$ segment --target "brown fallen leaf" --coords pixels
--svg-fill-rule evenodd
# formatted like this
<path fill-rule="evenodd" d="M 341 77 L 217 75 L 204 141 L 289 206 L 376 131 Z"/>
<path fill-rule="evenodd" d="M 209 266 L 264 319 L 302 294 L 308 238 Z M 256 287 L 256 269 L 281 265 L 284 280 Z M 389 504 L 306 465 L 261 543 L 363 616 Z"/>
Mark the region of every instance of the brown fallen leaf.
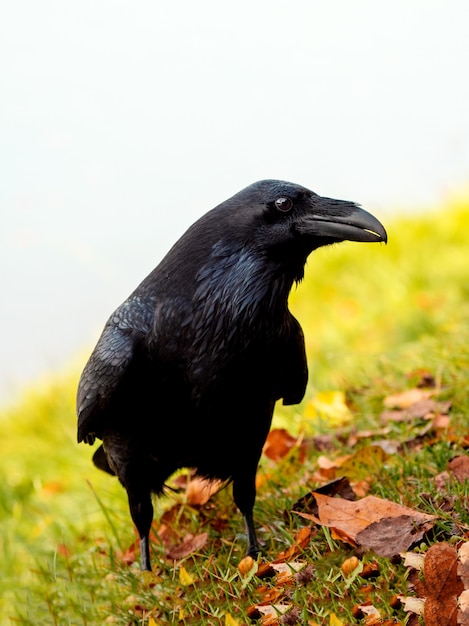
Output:
<path fill-rule="evenodd" d="M 415 543 L 420 542 L 424 535 L 430 530 L 433 525 L 430 521 L 419 523 L 411 516 L 407 515 L 385 518 L 377 522 L 372 523 L 368 527 L 357 534 L 356 540 L 359 545 L 366 549 L 370 549 L 378 555 L 387 558 L 391 558 L 396 556 L 406 550 Z"/>
<path fill-rule="evenodd" d="M 172 546 L 166 553 L 167 558 L 175 560 L 181 560 L 190 554 L 199 550 L 206 544 L 208 537 L 208 533 L 205 532 L 195 536 L 188 534 L 180 544 Z"/>
<path fill-rule="evenodd" d="M 467 606 L 465 601 L 467 597 L 464 593 L 464 579 L 460 574 L 466 575 L 467 571 L 466 558 L 469 554 L 468 543 L 463 544 L 458 550 L 447 543 L 443 542 L 431 546 L 425 555 L 419 555 L 419 558 L 412 558 L 410 553 L 405 556 L 405 565 L 411 567 L 409 580 L 418 598 L 405 598 L 405 610 L 424 616 L 426 626 L 456 626 L 456 624 L 465 624 Z M 423 572 L 423 578 L 418 573 Z"/>
<path fill-rule="evenodd" d="M 469 479 L 469 455 L 461 455 L 451 459 L 448 465 L 448 471 L 461 483 Z"/>
<path fill-rule="evenodd" d="M 298 512 L 297 514 L 318 524 L 327 526 L 334 530 L 337 534 L 361 545 L 359 534 L 372 524 L 397 517 L 395 522 L 388 522 L 388 526 L 395 524 L 397 528 L 407 527 L 411 522 L 413 530 L 417 527 L 424 527 L 427 532 L 436 516 L 425 514 L 410 508 L 373 496 L 368 496 L 354 502 L 338 498 L 331 498 L 315 492 L 314 494 L 318 507 L 318 517 L 309 514 Z M 416 541 L 415 535 L 408 537 L 409 543 L 407 547 Z M 370 540 L 366 534 L 360 538 L 364 541 Z M 388 550 L 394 554 L 394 545 Z M 383 546 L 376 546 L 384 550 Z M 400 551 L 406 549 L 401 547 Z M 373 532 L 370 537 L 374 537 Z"/>
<path fill-rule="evenodd" d="M 384 400 L 383 403 L 386 408 L 397 409 L 405 409 L 416 403 L 431 397 L 435 392 L 431 390 L 427 390 L 420 388 L 412 388 L 399 393 L 387 396 Z"/>
<path fill-rule="evenodd" d="M 469 456 L 465 455 L 461 455 L 453 458 L 448 464 L 447 469 L 439 474 L 435 478 L 435 484 L 438 489 L 445 490 L 448 484 L 454 479 L 458 482 L 462 483 L 466 480 L 469 480 Z"/>
<path fill-rule="evenodd" d="M 385 424 L 391 422 L 411 422 L 415 420 L 424 419 L 432 422 L 430 428 L 437 430 L 443 430 L 448 428 L 449 424 L 449 418 L 448 413 L 451 407 L 451 402 L 445 401 L 438 401 L 432 398 L 426 397 L 411 403 L 409 405 L 393 408 L 392 404 L 380 416 L 381 422 Z M 419 393 L 423 390 L 417 390 Z"/>
<path fill-rule="evenodd" d="M 300 462 L 304 462 L 305 454 L 304 446 L 301 446 L 301 439 L 291 436 L 286 429 L 272 429 L 268 435 L 262 452 L 269 458 L 275 461 L 279 460 L 284 457 L 296 446 L 300 446 Z"/>
<path fill-rule="evenodd" d="M 431 546 L 425 556 L 423 571 L 424 576 L 425 602 L 423 615 L 426 626 L 457 626 L 458 597 L 464 589 L 463 584 L 457 574 L 458 562 L 458 556 L 456 548 L 443 542 Z"/>

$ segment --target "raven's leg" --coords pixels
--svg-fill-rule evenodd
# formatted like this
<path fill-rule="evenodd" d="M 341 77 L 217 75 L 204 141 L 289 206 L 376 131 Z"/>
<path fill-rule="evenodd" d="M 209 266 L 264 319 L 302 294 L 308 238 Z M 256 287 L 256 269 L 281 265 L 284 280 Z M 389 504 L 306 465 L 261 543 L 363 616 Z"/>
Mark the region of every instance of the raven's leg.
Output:
<path fill-rule="evenodd" d="M 253 473 L 238 475 L 233 478 L 233 497 L 236 505 L 242 513 L 245 522 L 248 540 L 248 546 L 247 555 L 256 559 L 261 550 L 258 543 L 254 524 L 253 511 L 256 495 L 256 485 L 255 487 L 256 469 Z"/>
<path fill-rule="evenodd" d="M 140 440 L 133 440 L 129 437 L 118 433 L 113 433 L 106 436 L 103 444 L 106 458 L 110 468 L 118 477 L 121 483 L 127 491 L 130 513 L 140 537 L 141 569 L 151 571 L 151 565 L 149 543 L 149 537 L 153 516 L 153 507 L 151 497 L 151 492 L 161 493 L 165 479 L 159 477 L 160 472 L 158 467 L 152 462 L 145 448 L 145 443 Z"/>
<path fill-rule="evenodd" d="M 132 519 L 138 531 L 140 540 L 141 570 L 146 570 L 151 571 L 149 538 L 150 530 L 153 518 L 153 508 L 150 491 L 145 491 L 140 487 L 135 489 L 130 486 L 126 487 L 128 495 L 129 506 Z"/>

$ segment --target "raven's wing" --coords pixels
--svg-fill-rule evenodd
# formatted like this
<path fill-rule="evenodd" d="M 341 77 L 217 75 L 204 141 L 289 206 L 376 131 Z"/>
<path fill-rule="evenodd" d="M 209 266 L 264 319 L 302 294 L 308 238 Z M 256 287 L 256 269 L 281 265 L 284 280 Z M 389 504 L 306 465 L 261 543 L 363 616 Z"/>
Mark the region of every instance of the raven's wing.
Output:
<path fill-rule="evenodd" d="M 283 374 L 281 383 L 282 387 L 281 395 L 284 405 L 298 404 L 303 399 L 306 388 L 308 377 L 308 371 L 303 331 L 299 323 L 294 316 L 290 314 L 290 336 L 283 353 Z"/>
<path fill-rule="evenodd" d="M 77 394 L 78 440 L 92 444 L 97 436 L 99 437 L 109 402 L 121 385 L 137 353 L 137 348 L 143 341 L 150 329 L 154 313 L 154 302 L 150 299 L 144 299 L 134 296 L 125 301 L 113 314 L 108 321 L 99 340 L 84 369 L 80 379 Z"/>

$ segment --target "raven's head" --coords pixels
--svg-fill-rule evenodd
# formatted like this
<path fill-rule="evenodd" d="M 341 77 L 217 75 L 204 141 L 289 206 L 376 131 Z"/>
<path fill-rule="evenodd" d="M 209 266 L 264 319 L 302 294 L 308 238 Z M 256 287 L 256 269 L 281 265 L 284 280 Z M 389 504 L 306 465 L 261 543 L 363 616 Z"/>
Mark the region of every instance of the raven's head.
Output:
<path fill-rule="evenodd" d="M 224 205 L 229 204 L 233 217 L 233 226 L 241 224 L 242 238 L 249 238 L 249 231 L 257 241 L 257 245 L 288 254 L 296 252 L 304 258 L 318 247 L 346 240 L 361 242 L 387 242 L 387 234 L 382 224 L 372 215 L 353 202 L 338 200 L 320 196 L 307 188 L 288 182 L 276 180 L 263 180 L 249 186 L 234 196 Z"/>
<path fill-rule="evenodd" d="M 229 275 L 228 267 L 236 267 L 241 278 L 257 270 L 265 277 L 267 268 L 277 276 L 283 275 L 288 283 L 302 278 L 307 257 L 313 251 L 322 246 L 347 240 L 361 242 L 387 242 L 387 234 L 382 224 L 372 215 L 353 202 L 339 200 L 323 197 L 302 186 L 279 180 L 262 180 L 247 187 L 210 211 L 197 221 L 176 244 L 163 262 L 161 275 L 185 276 L 186 272 L 195 273 L 197 283 L 207 274 L 218 277 Z M 180 290 L 180 283 L 175 279 L 164 288 L 173 285 Z M 184 268 L 179 273 L 174 268 Z M 212 278 L 209 284 L 217 282 Z"/>

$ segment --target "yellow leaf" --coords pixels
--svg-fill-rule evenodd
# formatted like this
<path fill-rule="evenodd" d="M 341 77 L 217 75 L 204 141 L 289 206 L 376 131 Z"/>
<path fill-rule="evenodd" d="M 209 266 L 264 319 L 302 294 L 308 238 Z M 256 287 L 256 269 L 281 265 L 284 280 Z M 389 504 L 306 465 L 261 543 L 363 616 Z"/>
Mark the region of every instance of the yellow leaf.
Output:
<path fill-rule="evenodd" d="M 304 411 L 304 416 L 312 419 L 319 418 L 326 420 L 332 425 L 337 425 L 350 422 L 352 418 L 352 414 L 346 404 L 344 392 L 337 390 L 327 391 L 318 392 L 307 404 Z"/>
<path fill-rule="evenodd" d="M 331 613 L 329 617 L 329 626 L 344 626 L 344 623 L 333 613 Z"/>
<path fill-rule="evenodd" d="M 239 626 L 239 622 L 233 618 L 229 613 L 225 614 L 225 626 Z"/>
<path fill-rule="evenodd" d="M 180 567 L 179 574 L 179 579 L 180 583 L 184 586 L 189 586 L 193 584 L 194 584 L 195 580 L 189 573 L 185 568 L 185 567 L 181 565 Z"/>
<path fill-rule="evenodd" d="M 157 624 L 153 617 L 151 616 L 150 615 L 148 622 L 148 626 L 157 626 Z"/>

